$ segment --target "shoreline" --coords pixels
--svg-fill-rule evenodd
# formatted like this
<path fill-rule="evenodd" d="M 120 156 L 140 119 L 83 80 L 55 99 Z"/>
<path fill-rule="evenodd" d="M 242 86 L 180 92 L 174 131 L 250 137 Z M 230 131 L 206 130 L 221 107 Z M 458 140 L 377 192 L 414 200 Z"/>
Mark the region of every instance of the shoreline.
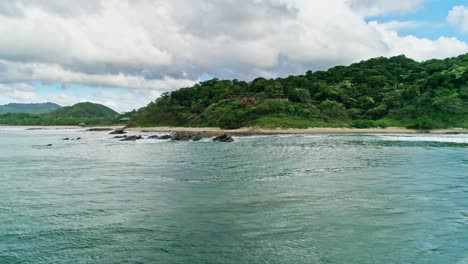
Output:
<path fill-rule="evenodd" d="M 262 135 L 300 134 L 468 134 L 468 129 L 459 128 L 424 130 L 419 130 L 395 127 L 381 128 L 367 128 L 363 129 L 355 128 L 313 128 L 299 129 L 295 128 L 283 129 L 268 129 L 248 127 L 244 128 L 229 130 L 212 127 L 131 127 L 124 130 L 135 132 L 186 132 L 201 133 L 213 135 L 227 134 L 237 136 Z M 92 126 L 88 127 L 72 126 L 12 126 L 0 125 L 0 129 L 9 129 L 13 128 L 17 129 L 34 130 L 55 130 L 78 129 L 82 129 L 84 130 L 96 128 L 111 129 L 116 129 L 123 128 L 123 126 Z"/>

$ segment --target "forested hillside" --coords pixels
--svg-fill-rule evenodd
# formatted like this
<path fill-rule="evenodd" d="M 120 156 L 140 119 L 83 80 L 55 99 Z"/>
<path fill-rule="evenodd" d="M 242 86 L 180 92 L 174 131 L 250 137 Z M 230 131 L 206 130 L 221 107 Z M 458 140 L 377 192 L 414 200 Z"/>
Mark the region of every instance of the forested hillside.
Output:
<path fill-rule="evenodd" d="M 86 102 L 87 103 L 79 103 L 72 106 L 64 107 L 48 113 L 40 114 L 12 113 L 0 115 L 0 124 L 13 125 L 77 125 L 81 123 L 85 123 L 89 125 L 109 125 L 118 123 L 119 114 L 113 110 L 103 105 Z"/>
<path fill-rule="evenodd" d="M 34 103 L 30 104 L 18 103 L 9 103 L 11 104 L 4 105 L 0 105 L 0 114 L 11 113 L 27 113 L 34 114 L 45 113 L 53 111 L 58 109 L 62 107 L 61 106 L 57 104 L 53 103 Z"/>
<path fill-rule="evenodd" d="M 337 66 L 326 71 L 308 72 L 304 75 L 273 79 L 258 78 L 251 82 L 235 80 L 210 80 L 166 94 L 131 115 L 131 126 L 217 126 L 225 128 L 236 128 L 246 126 L 275 127 L 315 127 L 320 126 L 377 127 L 398 126 L 422 129 L 453 127 L 468 127 L 468 55 L 442 60 L 432 60 L 419 63 L 402 55 L 390 58 L 376 58 L 346 66 Z"/>

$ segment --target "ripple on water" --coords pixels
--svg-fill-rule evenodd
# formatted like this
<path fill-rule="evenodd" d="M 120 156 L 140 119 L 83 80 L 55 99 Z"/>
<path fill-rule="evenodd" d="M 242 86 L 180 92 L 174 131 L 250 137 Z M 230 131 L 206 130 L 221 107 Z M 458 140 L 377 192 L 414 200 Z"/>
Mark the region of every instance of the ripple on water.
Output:
<path fill-rule="evenodd" d="M 113 140 L 107 133 L 83 133 L 75 131 L 0 131 L 0 143 L 3 147 L 0 157 L 0 263 L 310 263 L 465 263 L 468 246 L 468 192 L 466 135 L 299 135 L 238 137 L 233 144 L 216 144 L 208 140 L 203 142 L 180 142 L 145 140 L 130 143 Z M 61 141 L 65 137 L 83 137 L 81 141 Z M 52 147 L 42 147 L 50 143 Z"/>

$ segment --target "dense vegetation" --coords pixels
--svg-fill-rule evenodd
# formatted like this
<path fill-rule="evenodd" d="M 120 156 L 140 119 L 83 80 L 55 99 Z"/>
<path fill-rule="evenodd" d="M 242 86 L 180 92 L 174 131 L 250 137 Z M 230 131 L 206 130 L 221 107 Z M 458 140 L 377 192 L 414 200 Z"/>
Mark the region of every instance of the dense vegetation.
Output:
<path fill-rule="evenodd" d="M 88 103 L 79 103 L 68 107 L 64 107 L 48 113 L 40 114 L 14 113 L 9 113 L 0 115 L 0 124 L 13 125 L 79 125 L 80 123 L 84 123 L 88 125 L 109 125 L 118 123 L 119 114 L 113 110 L 103 105 L 91 103 L 87 102 Z"/>
<path fill-rule="evenodd" d="M 258 78 L 251 82 L 215 79 L 199 83 L 191 87 L 165 94 L 147 106 L 131 114 L 131 126 L 217 126 L 225 128 L 236 128 L 244 126 L 277 127 L 296 127 L 300 128 L 326 126 L 363 127 L 378 127 L 397 126 L 423 129 L 453 127 L 468 127 L 468 54 L 443 60 L 431 60 L 420 63 L 403 56 L 388 58 L 376 58 L 346 66 L 337 66 L 326 71 L 308 72 L 304 75 L 273 79 Z"/>
<path fill-rule="evenodd" d="M 0 105 L 0 114 L 11 113 L 22 113 L 37 114 L 50 112 L 61 108 L 61 106 L 57 104 L 53 103 L 43 103 L 29 104 L 13 103 L 9 103 L 11 104 L 4 105 Z"/>

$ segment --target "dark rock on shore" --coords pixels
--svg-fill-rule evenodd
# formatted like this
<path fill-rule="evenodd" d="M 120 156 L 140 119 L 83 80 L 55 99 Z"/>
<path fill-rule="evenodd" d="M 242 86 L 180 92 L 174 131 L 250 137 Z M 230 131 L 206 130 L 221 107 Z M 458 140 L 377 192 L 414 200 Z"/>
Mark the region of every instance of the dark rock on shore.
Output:
<path fill-rule="evenodd" d="M 190 140 L 192 136 L 191 133 L 185 132 L 177 132 L 172 135 L 171 140 L 178 141 L 188 141 Z"/>
<path fill-rule="evenodd" d="M 214 138 L 213 139 L 214 142 L 234 142 L 234 140 L 231 136 L 224 134 L 219 136 L 218 136 Z"/>
<path fill-rule="evenodd" d="M 203 139 L 203 135 L 200 133 L 198 133 L 192 137 L 192 141 L 201 141 L 199 140 Z"/>
<path fill-rule="evenodd" d="M 111 131 L 114 129 L 108 128 L 90 128 L 92 129 L 87 129 L 86 132 L 100 132 L 107 131 Z"/>
<path fill-rule="evenodd" d="M 120 139 L 125 138 L 128 136 L 124 135 L 122 136 L 115 136 L 114 139 Z"/>
<path fill-rule="evenodd" d="M 46 147 L 50 147 L 54 145 L 51 144 L 47 144 Z"/>
<path fill-rule="evenodd" d="M 140 135 L 136 136 L 137 135 L 133 136 L 129 136 L 125 137 L 119 141 L 134 141 L 143 139 L 144 138 Z"/>
<path fill-rule="evenodd" d="M 448 132 L 445 134 L 450 135 L 459 135 L 463 133 L 459 132 Z"/>
<path fill-rule="evenodd" d="M 157 135 L 151 135 L 153 136 L 149 136 L 148 139 L 159 139 L 159 136 Z"/>
<path fill-rule="evenodd" d="M 198 141 L 205 137 L 204 136 L 202 133 L 189 132 L 184 131 L 180 132 L 176 132 L 172 135 L 171 140 L 178 141 Z"/>
<path fill-rule="evenodd" d="M 156 139 L 163 140 L 167 140 L 172 138 L 172 136 L 170 135 L 164 135 L 160 136 Z"/>
<path fill-rule="evenodd" d="M 108 134 L 126 134 L 125 130 L 123 129 L 116 129 L 111 132 Z"/>
<path fill-rule="evenodd" d="M 67 138 L 63 138 L 62 140 L 63 140 L 67 141 L 71 139 Z"/>

